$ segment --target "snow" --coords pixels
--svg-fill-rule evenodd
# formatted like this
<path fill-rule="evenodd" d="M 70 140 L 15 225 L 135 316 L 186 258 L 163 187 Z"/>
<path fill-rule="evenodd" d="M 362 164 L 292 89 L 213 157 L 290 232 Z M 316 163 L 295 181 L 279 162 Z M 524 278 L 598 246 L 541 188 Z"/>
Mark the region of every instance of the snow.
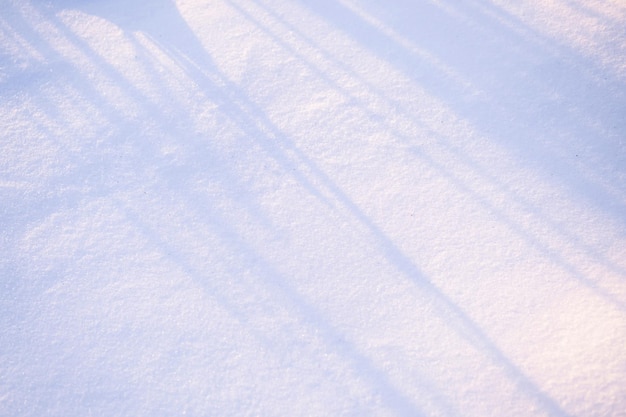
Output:
<path fill-rule="evenodd" d="M 520 416 L 623 416 L 626 405 L 626 7 L 621 0 L 427 1 L 321 0 L 0 0 L 0 416 Z"/>

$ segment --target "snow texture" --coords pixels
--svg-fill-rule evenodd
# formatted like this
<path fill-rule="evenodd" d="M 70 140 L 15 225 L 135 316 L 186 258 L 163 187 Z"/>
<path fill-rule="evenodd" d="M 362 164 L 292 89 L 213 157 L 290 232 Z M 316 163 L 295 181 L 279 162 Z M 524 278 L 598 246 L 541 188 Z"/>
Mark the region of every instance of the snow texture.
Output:
<path fill-rule="evenodd" d="M 395 416 L 620 417 L 626 413 L 626 4 L 622 0 L 0 0 L 0 416 Z"/>

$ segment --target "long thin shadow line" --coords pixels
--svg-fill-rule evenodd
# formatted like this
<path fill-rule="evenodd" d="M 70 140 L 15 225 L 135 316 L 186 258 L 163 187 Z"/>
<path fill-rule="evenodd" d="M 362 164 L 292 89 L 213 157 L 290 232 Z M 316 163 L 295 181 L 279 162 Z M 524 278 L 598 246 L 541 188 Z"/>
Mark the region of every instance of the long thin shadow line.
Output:
<path fill-rule="evenodd" d="M 247 99 L 240 89 L 212 66 L 209 70 L 188 57 L 176 48 L 171 47 L 153 39 L 158 44 L 173 57 L 178 56 L 177 60 L 187 73 L 198 85 L 204 91 L 212 91 L 210 97 L 219 107 L 222 112 L 235 123 L 245 134 L 248 139 L 254 141 L 273 157 L 291 175 L 324 204 L 328 206 L 333 206 L 319 190 L 301 171 L 291 160 L 288 156 L 272 143 L 272 136 L 276 138 L 277 129 L 269 124 L 261 114 L 261 110 Z"/>
<path fill-rule="evenodd" d="M 500 365 L 519 389 L 527 394 L 540 406 L 554 416 L 569 416 L 549 395 L 545 393 L 527 376 L 508 359 L 471 319 L 454 303 L 435 286 L 424 277 L 422 273 L 412 261 L 402 253 L 388 237 L 376 226 L 339 190 L 333 187 L 333 191 L 336 196 L 369 231 L 376 239 L 380 248 L 390 262 L 409 279 L 416 283 L 418 287 L 431 296 L 442 317 L 452 319 L 458 333 L 468 340 L 478 349 L 488 354 L 494 362 Z"/>
<path fill-rule="evenodd" d="M 522 226 L 513 220 L 501 210 L 456 177 L 448 172 L 446 169 L 423 152 L 414 149 L 413 152 L 416 156 L 431 166 L 440 173 L 441 176 L 451 182 L 456 188 L 470 196 L 488 211 L 493 213 L 496 218 L 518 235 L 522 237 L 527 243 L 543 254 L 548 256 L 553 262 L 561 267 L 565 272 L 574 277 L 584 285 L 623 311 L 626 311 L 626 305 L 624 302 L 602 288 L 588 278 L 577 268 L 554 250 L 550 248 L 528 232 L 524 230 Z"/>
<path fill-rule="evenodd" d="M 526 198 L 519 194 L 514 193 L 503 181 L 486 172 L 473 160 L 455 145 L 451 143 L 441 136 L 440 141 L 446 143 L 446 148 L 459 159 L 476 174 L 481 176 L 496 187 L 500 191 L 509 195 L 511 199 L 524 208 L 527 212 L 539 217 L 550 228 L 569 242 L 575 244 L 601 263 L 608 269 L 615 273 L 626 277 L 626 270 L 609 259 L 603 254 L 591 246 L 582 241 L 578 236 L 559 225 L 555 219 L 543 212 L 542 208 L 532 203 Z M 512 221 L 511 219 L 502 213 L 502 216 Z M 523 236 L 529 235 L 526 231 Z M 521 229 L 522 225 L 516 225 Z M 546 245 L 541 244 L 543 248 Z M 413 148 L 414 153 L 417 151 Z"/>

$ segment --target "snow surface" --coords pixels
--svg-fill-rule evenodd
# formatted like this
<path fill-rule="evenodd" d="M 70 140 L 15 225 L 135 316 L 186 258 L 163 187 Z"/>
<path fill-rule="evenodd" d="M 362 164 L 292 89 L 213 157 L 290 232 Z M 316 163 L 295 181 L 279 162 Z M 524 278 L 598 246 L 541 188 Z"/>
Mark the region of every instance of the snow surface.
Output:
<path fill-rule="evenodd" d="M 626 3 L 622 0 L 177 0 L 0 0 L 0 416 L 626 416 Z"/>

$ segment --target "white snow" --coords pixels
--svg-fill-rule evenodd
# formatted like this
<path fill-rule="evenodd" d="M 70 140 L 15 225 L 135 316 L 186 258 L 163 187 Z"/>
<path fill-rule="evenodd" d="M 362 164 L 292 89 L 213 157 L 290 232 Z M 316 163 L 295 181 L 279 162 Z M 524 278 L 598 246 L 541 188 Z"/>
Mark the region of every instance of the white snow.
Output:
<path fill-rule="evenodd" d="M 0 0 L 0 416 L 551 416 L 620 417 L 626 410 L 626 4 L 620 0 L 429 0 Z"/>

